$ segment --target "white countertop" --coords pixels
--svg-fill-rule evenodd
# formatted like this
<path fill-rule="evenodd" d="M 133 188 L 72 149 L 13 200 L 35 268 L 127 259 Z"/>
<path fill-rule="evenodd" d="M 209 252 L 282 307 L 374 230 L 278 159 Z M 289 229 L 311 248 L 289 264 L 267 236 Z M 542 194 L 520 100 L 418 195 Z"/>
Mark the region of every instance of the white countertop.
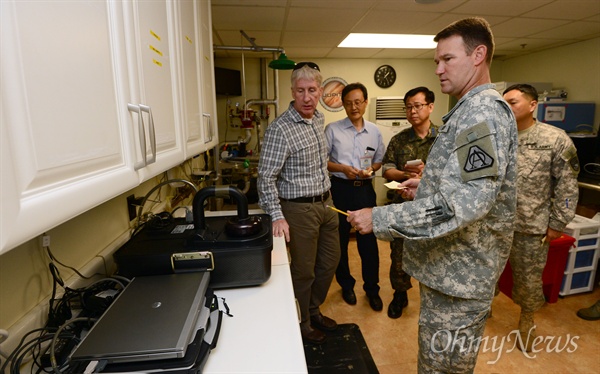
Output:
<path fill-rule="evenodd" d="M 220 298 L 224 298 L 233 317 L 224 315 L 216 347 L 211 352 L 202 373 L 308 373 L 299 326 L 298 315 L 292 284 L 286 245 L 283 237 L 274 237 L 272 256 L 272 271 L 268 281 L 259 286 L 221 290 L 216 290 L 215 294 Z M 235 215 L 237 212 L 207 212 L 206 216 L 215 215 Z M 218 299 L 223 311 L 222 299 Z M 251 210 L 249 214 L 259 214 Z"/>

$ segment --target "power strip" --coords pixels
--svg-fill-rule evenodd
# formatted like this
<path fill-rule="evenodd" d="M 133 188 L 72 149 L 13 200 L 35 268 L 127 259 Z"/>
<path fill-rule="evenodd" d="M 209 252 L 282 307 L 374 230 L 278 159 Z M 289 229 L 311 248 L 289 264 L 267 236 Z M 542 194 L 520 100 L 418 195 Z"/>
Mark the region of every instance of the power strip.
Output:
<path fill-rule="evenodd" d="M 65 281 L 65 285 L 73 289 L 83 287 L 102 277 L 94 274 L 104 274 L 106 270 L 113 271 L 117 268 L 112 257 L 113 253 L 130 239 L 130 231 L 128 230 L 117 238 L 79 270 L 84 276 L 95 277 L 92 279 L 84 279 L 75 274 Z M 43 300 L 8 329 L 9 334 L 6 340 L 1 344 L 3 354 L 10 354 L 18 345 L 21 339 L 30 331 L 44 326 L 48 316 L 49 300 L 49 296 Z"/>

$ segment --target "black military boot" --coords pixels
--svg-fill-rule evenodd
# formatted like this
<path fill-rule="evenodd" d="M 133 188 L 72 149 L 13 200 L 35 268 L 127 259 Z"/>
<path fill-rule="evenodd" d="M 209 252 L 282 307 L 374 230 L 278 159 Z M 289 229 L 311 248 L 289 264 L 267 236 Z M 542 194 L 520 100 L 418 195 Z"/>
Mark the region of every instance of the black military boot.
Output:
<path fill-rule="evenodd" d="M 395 319 L 401 317 L 403 310 L 408 304 L 407 292 L 405 291 L 399 292 L 401 291 L 395 291 L 393 299 L 388 308 L 388 317 Z"/>

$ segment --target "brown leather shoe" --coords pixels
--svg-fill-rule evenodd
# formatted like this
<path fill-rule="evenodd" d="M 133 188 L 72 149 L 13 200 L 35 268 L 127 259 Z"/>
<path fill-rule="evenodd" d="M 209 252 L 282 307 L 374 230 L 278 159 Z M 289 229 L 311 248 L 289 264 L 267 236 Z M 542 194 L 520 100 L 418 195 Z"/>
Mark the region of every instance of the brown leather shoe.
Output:
<path fill-rule="evenodd" d="M 316 344 L 322 344 L 326 339 L 326 334 L 321 331 L 317 329 L 313 328 L 309 326 L 308 328 L 302 328 L 301 326 L 301 332 L 302 338 L 305 343 Z"/>
<path fill-rule="evenodd" d="M 320 314 L 312 316 L 311 316 L 310 320 L 313 327 L 315 327 L 320 330 L 325 331 L 333 331 L 337 329 L 337 323 L 332 319 L 323 315 L 320 312 Z"/>
<path fill-rule="evenodd" d="M 407 293 L 406 291 L 401 292 L 399 291 L 395 291 L 393 299 L 388 308 L 388 316 L 393 319 L 396 319 L 402 316 L 403 310 L 408 304 Z"/>
<path fill-rule="evenodd" d="M 342 293 L 342 297 L 345 302 L 350 305 L 356 305 L 357 303 L 357 299 L 354 291 L 352 290 L 354 289 L 350 289 L 344 290 L 343 288 Z"/>
<path fill-rule="evenodd" d="M 383 308 L 383 302 L 379 295 L 377 294 L 367 294 L 367 298 L 369 299 L 369 303 L 371 307 L 374 311 L 381 311 Z"/>

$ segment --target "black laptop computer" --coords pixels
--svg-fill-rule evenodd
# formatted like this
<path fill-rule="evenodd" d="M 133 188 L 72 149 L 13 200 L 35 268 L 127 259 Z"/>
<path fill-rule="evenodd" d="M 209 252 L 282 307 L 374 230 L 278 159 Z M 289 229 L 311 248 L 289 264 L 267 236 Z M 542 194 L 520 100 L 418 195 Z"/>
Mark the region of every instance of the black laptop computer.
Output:
<path fill-rule="evenodd" d="M 170 359 L 184 357 L 189 343 L 193 341 L 197 326 L 196 322 L 204 305 L 204 300 L 210 277 L 209 272 L 191 272 L 165 275 L 136 277 L 125 289 L 96 323 L 71 355 L 71 360 L 104 360 L 108 363 L 115 363 Z"/>

